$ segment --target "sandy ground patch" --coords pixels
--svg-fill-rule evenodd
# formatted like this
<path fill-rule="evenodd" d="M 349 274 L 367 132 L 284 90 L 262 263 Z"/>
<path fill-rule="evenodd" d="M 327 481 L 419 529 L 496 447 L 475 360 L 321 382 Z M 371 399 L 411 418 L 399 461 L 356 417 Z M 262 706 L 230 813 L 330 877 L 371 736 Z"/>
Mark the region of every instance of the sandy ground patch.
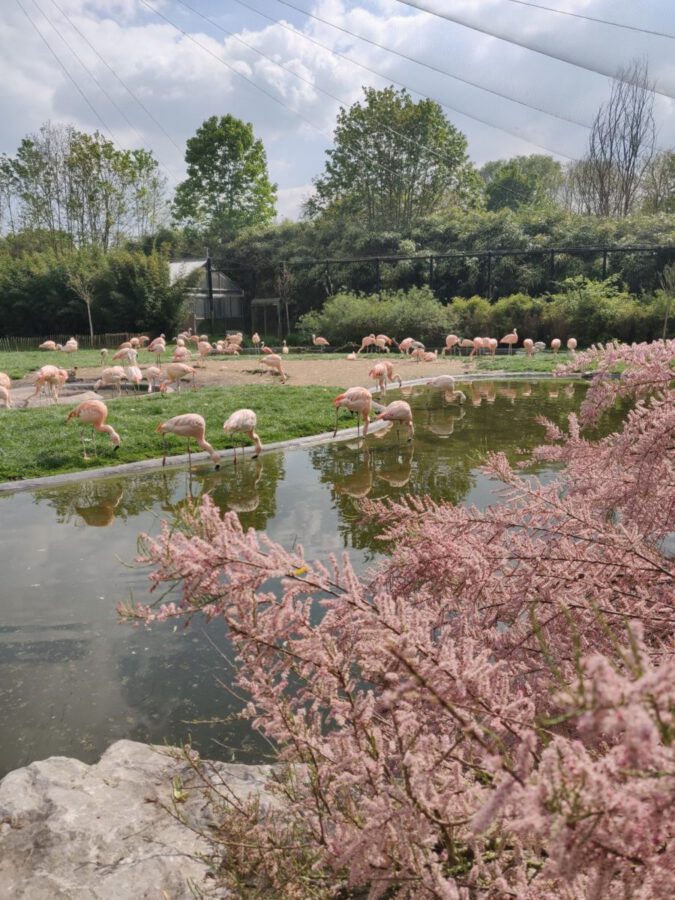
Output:
<path fill-rule="evenodd" d="M 374 382 L 368 375 L 370 369 L 377 361 L 386 360 L 391 362 L 403 381 L 443 374 L 460 375 L 474 370 L 473 361 L 466 358 L 451 357 L 441 358 L 434 362 L 416 362 L 402 354 L 363 354 L 354 361 L 343 358 L 321 358 L 318 354 L 306 357 L 290 355 L 282 361 L 288 376 L 287 384 L 293 386 L 331 386 L 348 388 L 354 386 L 374 387 Z M 253 385 L 279 383 L 279 377 L 261 363 L 260 358 L 252 354 L 238 357 L 213 357 L 197 362 L 196 387 Z M 72 404 L 93 395 L 87 388 L 100 376 L 100 367 L 83 367 L 77 369 L 76 382 L 70 382 L 62 392 L 60 402 Z M 30 379 L 13 382 L 12 393 L 15 400 L 22 403 L 35 390 Z M 141 350 L 139 364 L 142 370 L 157 362 Z M 34 398 L 29 405 L 42 405 L 46 400 Z M 171 360 L 168 356 L 162 363 L 162 368 Z M 82 383 L 82 391 L 77 391 L 78 383 Z M 109 396 L 111 391 L 107 390 L 101 396 Z"/>

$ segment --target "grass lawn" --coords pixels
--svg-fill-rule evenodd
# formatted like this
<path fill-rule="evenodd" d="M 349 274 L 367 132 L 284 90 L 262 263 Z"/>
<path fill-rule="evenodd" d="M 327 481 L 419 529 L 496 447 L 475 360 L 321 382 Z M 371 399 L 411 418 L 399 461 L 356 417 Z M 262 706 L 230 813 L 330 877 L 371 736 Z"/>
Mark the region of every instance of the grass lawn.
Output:
<path fill-rule="evenodd" d="M 330 401 L 343 389 L 336 387 L 300 387 L 269 385 L 201 389 L 195 392 L 189 389 L 164 395 L 139 393 L 138 397 L 106 401 L 109 412 L 107 421 L 121 436 L 121 447 L 115 452 L 106 434 L 96 434 L 97 457 L 84 461 L 78 419 L 66 424 L 66 415 L 76 404 L 0 411 L 0 482 L 89 469 L 161 457 L 163 452 L 162 437 L 154 432 L 157 425 L 176 415 L 192 411 L 203 415 L 207 423 L 206 438 L 217 451 L 249 442 L 243 436 L 227 437 L 222 430 L 223 421 L 236 409 L 248 406 L 256 411 L 258 422 L 257 431 L 264 444 L 333 430 L 335 423 L 335 410 Z M 187 452 L 186 440 L 167 434 L 168 455 L 179 455 Z M 341 428 L 355 426 L 355 420 L 342 410 L 339 421 Z M 85 437 L 92 438 L 92 428 L 84 425 Z M 92 444 L 87 442 L 89 456 Z"/>
<path fill-rule="evenodd" d="M 529 358 L 524 352 L 520 351 L 513 355 L 501 355 L 494 357 L 483 356 L 476 359 L 476 367 L 478 371 L 532 372 L 551 373 L 558 367 L 573 360 L 573 354 L 566 352 L 561 352 L 557 354 L 547 351 L 537 353 Z"/>

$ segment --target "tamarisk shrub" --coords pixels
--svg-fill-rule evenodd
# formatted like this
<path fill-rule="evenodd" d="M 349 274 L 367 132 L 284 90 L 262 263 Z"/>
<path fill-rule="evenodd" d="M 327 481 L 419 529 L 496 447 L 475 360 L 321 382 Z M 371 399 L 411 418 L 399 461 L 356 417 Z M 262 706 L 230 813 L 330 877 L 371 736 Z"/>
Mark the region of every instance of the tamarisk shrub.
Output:
<path fill-rule="evenodd" d="M 152 566 L 152 586 L 175 586 L 175 602 L 121 611 L 145 622 L 198 613 L 225 617 L 238 653 L 238 686 L 250 697 L 245 714 L 277 747 L 280 773 L 273 787 L 282 801 L 269 807 L 239 805 L 214 789 L 214 865 L 220 883 L 251 897 L 488 898 L 662 898 L 675 896 L 675 659 L 673 654 L 675 481 L 674 341 L 590 350 L 560 372 L 594 368 L 595 375 L 579 415 L 571 415 L 568 433 L 544 421 L 549 443 L 535 452 L 534 459 L 565 462 L 556 480 L 545 485 L 514 470 L 502 454 L 490 455 L 485 469 L 504 484 L 503 503 L 483 511 L 411 497 L 402 502 L 364 502 L 364 516 L 380 524 L 389 556 L 366 578 L 358 578 L 346 557 L 308 563 L 299 548 L 291 552 L 218 511 L 207 496 L 153 540 L 145 536 L 141 560 Z M 593 443 L 581 435 L 618 396 L 635 401 L 619 432 Z"/>

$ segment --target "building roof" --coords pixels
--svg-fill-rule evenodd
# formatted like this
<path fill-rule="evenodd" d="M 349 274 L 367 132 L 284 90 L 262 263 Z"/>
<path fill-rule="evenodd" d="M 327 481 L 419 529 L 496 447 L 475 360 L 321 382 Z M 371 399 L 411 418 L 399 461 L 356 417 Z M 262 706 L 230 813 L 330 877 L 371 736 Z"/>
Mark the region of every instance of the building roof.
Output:
<path fill-rule="evenodd" d="M 205 266 L 207 262 L 206 258 L 197 260 L 180 260 L 169 262 L 169 266 L 170 284 L 173 285 L 177 281 L 186 277 L 196 270 Z"/>

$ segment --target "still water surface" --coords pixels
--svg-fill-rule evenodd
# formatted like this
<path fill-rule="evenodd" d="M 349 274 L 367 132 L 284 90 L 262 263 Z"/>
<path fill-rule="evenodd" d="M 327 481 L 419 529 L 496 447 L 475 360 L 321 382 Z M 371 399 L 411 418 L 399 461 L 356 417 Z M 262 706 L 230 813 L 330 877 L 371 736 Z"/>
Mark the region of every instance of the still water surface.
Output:
<path fill-rule="evenodd" d="M 147 601 L 147 571 L 133 566 L 138 533 L 156 534 L 160 524 L 191 492 L 195 497 L 208 490 L 221 508 L 237 510 L 245 527 L 254 526 L 288 547 L 300 541 L 310 559 L 347 549 L 357 568 L 367 567 L 380 553 L 373 530 L 358 524 L 358 498 L 420 494 L 483 507 L 497 500 L 497 486 L 477 470 L 487 450 L 503 450 L 513 458 L 541 442 L 543 431 L 533 420 L 543 414 L 562 424 L 569 410 L 577 409 L 586 386 L 582 383 L 513 381 L 466 384 L 467 403 L 461 406 L 437 392 L 422 387 L 404 391 L 415 412 L 416 438 L 410 446 L 394 429 L 383 436 L 369 436 L 367 452 L 359 442 L 327 444 L 309 449 L 267 453 L 234 468 L 229 462 L 216 473 L 210 463 L 198 464 L 191 473 L 175 469 L 1 495 L 0 564 L 3 572 L 0 619 L 0 774 L 50 755 L 70 755 L 91 763 L 113 741 L 123 738 L 160 743 L 180 743 L 189 738 L 205 757 L 260 762 L 268 750 L 261 739 L 240 723 L 212 725 L 236 711 L 238 704 L 222 685 L 231 683 L 230 648 L 222 622 L 193 623 L 187 630 L 170 622 L 143 628 L 117 623 L 115 607 L 119 600 Z"/>

